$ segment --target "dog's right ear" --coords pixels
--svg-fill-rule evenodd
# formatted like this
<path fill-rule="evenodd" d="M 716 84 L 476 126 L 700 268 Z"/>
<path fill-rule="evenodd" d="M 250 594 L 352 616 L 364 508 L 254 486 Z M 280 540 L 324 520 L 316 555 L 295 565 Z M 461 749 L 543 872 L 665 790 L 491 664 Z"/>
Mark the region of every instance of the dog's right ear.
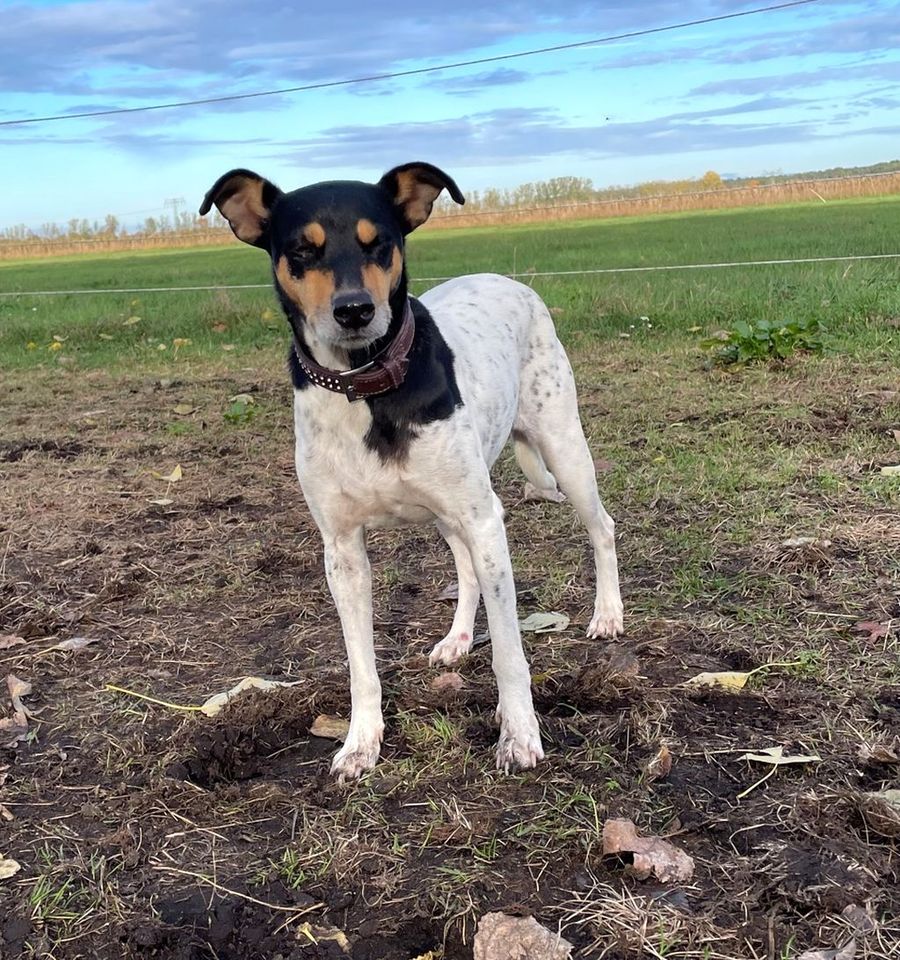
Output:
<path fill-rule="evenodd" d="M 214 204 L 228 221 L 235 236 L 246 243 L 267 249 L 269 244 L 268 227 L 272 207 L 282 194 L 281 190 L 269 181 L 246 169 L 234 169 L 220 177 L 206 194 L 199 210 L 201 216 L 206 215 Z"/>

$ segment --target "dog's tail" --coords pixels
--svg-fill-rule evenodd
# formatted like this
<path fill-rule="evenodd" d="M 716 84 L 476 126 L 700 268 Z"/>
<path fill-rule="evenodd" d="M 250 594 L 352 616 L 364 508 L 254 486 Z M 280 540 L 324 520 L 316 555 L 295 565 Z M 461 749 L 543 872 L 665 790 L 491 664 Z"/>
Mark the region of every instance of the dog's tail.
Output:
<path fill-rule="evenodd" d="M 524 432 L 517 429 L 512 433 L 514 448 L 514 453 L 520 468 L 529 482 L 526 486 L 526 497 L 530 496 L 548 500 L 554 502 L 561 502 L 565 500 L 565 496 L 559 489 L 556 480 L 547 467 L 539 449 L 529 439 Z"/>

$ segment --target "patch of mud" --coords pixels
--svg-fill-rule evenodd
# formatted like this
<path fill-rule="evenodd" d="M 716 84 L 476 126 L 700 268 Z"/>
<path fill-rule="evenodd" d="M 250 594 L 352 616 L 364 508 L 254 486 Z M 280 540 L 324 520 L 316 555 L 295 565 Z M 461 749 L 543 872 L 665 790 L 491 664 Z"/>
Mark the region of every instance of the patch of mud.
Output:
<path fill-rule="evenodd" d="M 304 693 L 300 686 L 270 691 L 251 691 L 236 698 L 215 719 L 200 719 L 187 726 L 175 748 L 178 758 L 168 768 L 169 775 L 205 787 L 248 780 L 264 775 L 270 779 L 285 771 L 295 771 L 298 766 L 308 761 L 322 760 L 322 764 L 309 768 L 321 775 L 326 759 L 336 750 L 334 742 L 310 736 L 308 731 L 318 713 L 347 709 L 348 692 L 335 689 Z"/>
<path fill-rule="evenodd" d="M 0 441 L 0 462 L 19 462 L 27 454 L 33 452 L 48 455 L 51 459 L 64 460 L 72 460 L 84 454 L 88 448 L 78 441 L 68 440 L 38 439 L 34 440 Z M 99 448 L 90 447 L 92 453 L 100 452 Z"/>

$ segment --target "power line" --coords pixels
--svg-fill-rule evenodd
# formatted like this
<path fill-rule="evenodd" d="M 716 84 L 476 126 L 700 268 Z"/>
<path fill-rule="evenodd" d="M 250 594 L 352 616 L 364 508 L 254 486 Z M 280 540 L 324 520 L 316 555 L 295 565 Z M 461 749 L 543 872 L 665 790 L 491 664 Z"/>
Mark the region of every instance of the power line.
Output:
<path fill-rule="evenodd" d="M 319 82 L 284 88 L 230 95 L 140 106 L 0 121 L 0 127 L 99 117 L 236 101 L 367 83 L 427 74 L 440 71 L 494 63 L 549 53 L 581 48 L 719 22 L 811 4 L 820 0 L 789 0 L 789 1 L 744 11 L 720 15 L 582 41 L 543 47 L 525 51 L 454 62 L 439 65 L 345 79 Z"/>
<path fill-rule="evenodd" d="M 509 273 L 504 275 L 516 279 L 564 277 L 652 272 L 662 272 L 741 267 L 883 260 L 900 260 L 900 253 L 878 254 L 743 261 L 625 267 L 595 268 L 560 271 L 528 271 Z M 22 297 L 114 294 L 125 295 L 173 292 L 210 292 L 230 290 L 272 289 L 272 283 L 158 287 L 54 290 L 0 291 L 0 298 Z M 456 278 L 448 276 L 411 278 L 410 283 L 434 283 L 447 281 Z"/>

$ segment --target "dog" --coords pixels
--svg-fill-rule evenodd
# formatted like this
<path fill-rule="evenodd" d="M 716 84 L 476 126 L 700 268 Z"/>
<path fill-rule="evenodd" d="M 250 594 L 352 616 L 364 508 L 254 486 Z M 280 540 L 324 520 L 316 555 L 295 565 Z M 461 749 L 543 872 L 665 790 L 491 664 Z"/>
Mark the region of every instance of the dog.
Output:
<path fill-rule="evenodd" d="M 450 631 L 431 651 L 431 664 L 451 665 L 469 652 L 480 598 L 484 599 L 492 646 L 492 664 L 498 688 L 498 769 L 533 768 L 544 756 L 518 624 L 515 589 L 501 505 L 491 485 L 490 468 L 511 436 L 520 469 L 543 498 L 570 501 L 590 534 L 596 569 L 596 597 L 588 637 L 612 637 L 624 630 L 612 520 L 600 502 L 592 458 L 580 423 L 573 373 L 546 306 L 532 289 L 509 278 L 487 274 L 459 277 L 414 298 L 408 296 L 404 238 L 428 219 L 435 201 L 444 189 L 458 205 L 466 201 L 450 175 L 427 163 L 414 161 L 391 169 L 376 183 L 328 181 L 286 192 L 252 171 L 236 168 L 219 178 L 204 197 L 200 215 L 216 206 L 240 240 L 265 250 L 271 257 L 274 287 L 294 335 L 289 364 L 293 382 L 297 474 L 306 501 L 323 539 L 326 576 L 341 622 L 350 670 L 351 716 L 347 738 L 331 766 L 340 781 L 356 779 L 377 764 L 383 736 L 382 696 L 374 649 L 371 577 L 366 547 L 367 527 L 433 521 L 453 552 L 458 578 L 458 601 Z"/>

